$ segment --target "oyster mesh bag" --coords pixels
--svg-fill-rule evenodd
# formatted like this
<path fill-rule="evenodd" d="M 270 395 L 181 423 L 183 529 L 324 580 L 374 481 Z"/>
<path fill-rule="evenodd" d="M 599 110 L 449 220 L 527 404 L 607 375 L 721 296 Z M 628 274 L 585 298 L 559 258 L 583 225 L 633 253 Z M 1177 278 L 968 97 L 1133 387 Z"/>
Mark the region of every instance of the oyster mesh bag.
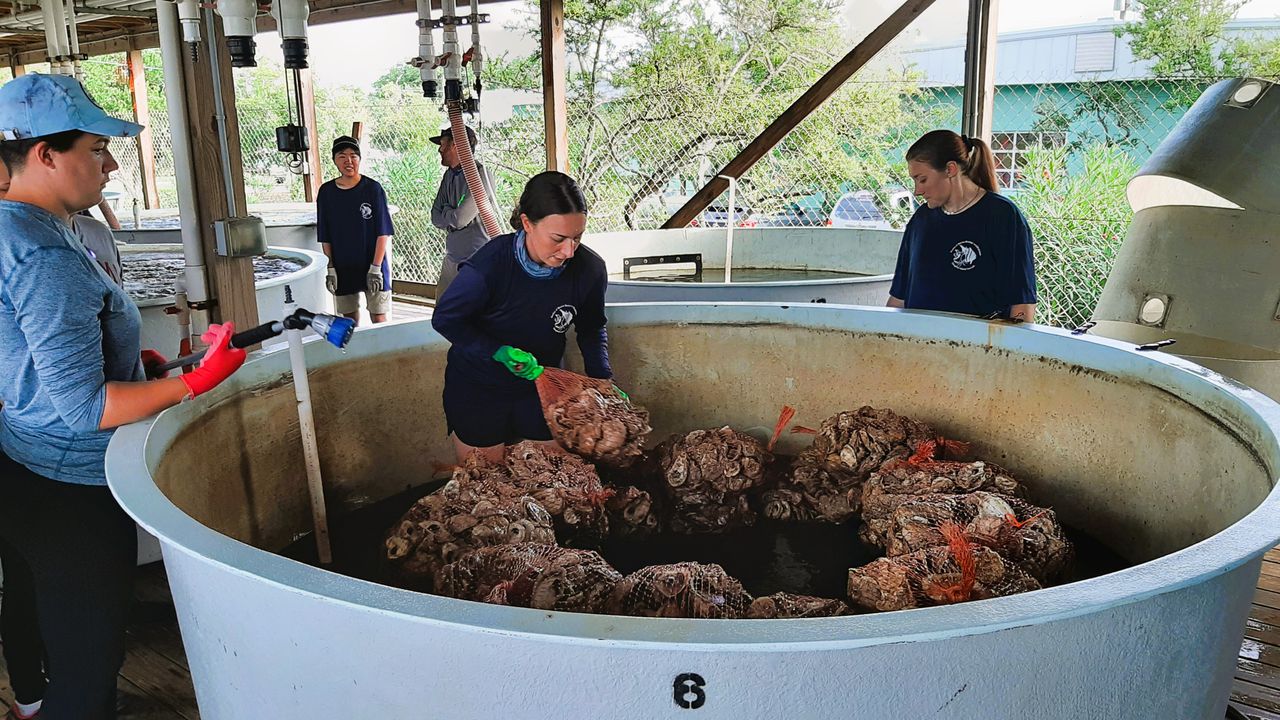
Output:
<path fill-rule="evenodd" d="M 670 528 L 679 533 L 720 532 L 737 527 L 752 525 L 756 520 L 748 502 L 748 492 L 761 486 L 765 480 L 765 469 L 771 457 L 762 443 L 749 435 L 725 426 L 717 429 L 695 430 L 685 434 L 672 436 L 655 450 L 661 472 L 663 490 L 670 502 Z"/>
<path fill-rule="evenodd" d="M 557 538 L 563 543 L 576 546 L 596 546 L 607 536 L 609 525 L 606 504 L 616 491 L 604 487 L 594 467 L 576 456 L 556 451 L 536 442 L 524 441 L 508 448 L 505 457 L 505 473 L 490 471 L 489 478 L 495 482 L 506 482 L 538 502 L 554 519 Z"/>
<path fill-rule="evenodd" d="M 545 544 L 524 543 L 516 545 L 488 547 L 469 553 L 461 559 L 444 567 L 435 578 L 435 593 L 463 599 L 547 610 L 582 612 L 600 612 L 614 587 L 623 577 L 597 553 Z"/>
<path fill-rule="evenodd" d="M 506 467 L 469 459 L 443 488 L 418 500 L 389 531 L 384 543 L 387 559 L 404 580 L 414 583 L 427 581 L 440 568 L 459 559 L 468 552 L 482 547 L 530 542 L 552 544 L 556 542 L 552 517 L 535 499 L 506 481 Z"/>
<path fill-rule="evenodd" d="M 888 463 L 870 477 L 862 487 L 860 538 L 866 543 L 880 547 L 886 547 L 892 523 L 892 516 L 897 507 L 917 496 L 932 494 L 956 494 L 983 491 L 1021 498 L 1026 495 L 1023 485 L 1006 470 L 995 464 L 982 461 L 965 462 L 937 461 L 922 459 L 931 449 L 926 442 L 921 452 L 911 458 Z"/>
<path fill-rule="evenodd" d="M 842 616 L 852 614 L 851 608 L 842 600 L 780 592 L 772 595 L 755 598 L 749 607 L 747 617 L 754 619 L 786 619 Z"/>
<path fill-rule="evenodd" d="M 929 547 L 946 544 L 941 528 L 948 524 L 958 525 L 972 542 L 989 548 L 1015 563 L 1042 583 L 1055 581 L 1067 572 L 1073 557 L 1073 548 L 1052 510 L 1035 506 L 1018 498 L 986 492 L 975 492 L 961 495 L 934 494 L 916 497 L 896 508 L 891 517 L 886 549 L 890 557 L 908 554 Z"/>
<path fill-rule="evenodd" d="M 546 422 L 552 434 L 566 449 L 595 461 L 619 467 L 629 466 L 642 456 L 644 443 L 651 430 L 648 411 L 621 395 L 611 381 L 596 379 L 557 368 L 545 368 L 535 381 Z"/>
<path fill-rule="evenodd" d="M 964 536 L 963 530 L 953 522 L 939 528 L 947 544 L 928 548 L 904 555 L 879 559 L 849 571 L 848 596 L 855 606 L 876 611 L 890 611 L 957 603 L 1004 596 L 1039 589 L 1041 584 L 1011 561 L 1005 559 L 993 550 L 974 543 Z"/>
<path fill-rule="evenodd" d="M 726 618 L 733 619 L 746 617 L 753 598 L 742 588 L 739 581 L 729 576 L 720 565 L 685 562 L 667 565 L 656 565 L 643 568 L 626 576 L 614 587 L 606 606 L 610 614 L 650 617 L 687 618 Z"/>
<path fill-rule="evenodd" d="M 966 443 L 939 438 L 930 426 L 889 410 L 864 406 L 855 411 L 843 411 L 823 421 L 818 431 L 798 427 L 792 431 L 814 434 L 814 442 L 794 459 L 790 473 L 779 482 L 778 486 L 763 495 L 762 504 L 765 515 L 774 520 L 843 523 L 860 512 L 863 482 L 875 471 L 890 462 L 927 452 L 930 460 L 936 455 L 959 458 L 969 451 Z"/>

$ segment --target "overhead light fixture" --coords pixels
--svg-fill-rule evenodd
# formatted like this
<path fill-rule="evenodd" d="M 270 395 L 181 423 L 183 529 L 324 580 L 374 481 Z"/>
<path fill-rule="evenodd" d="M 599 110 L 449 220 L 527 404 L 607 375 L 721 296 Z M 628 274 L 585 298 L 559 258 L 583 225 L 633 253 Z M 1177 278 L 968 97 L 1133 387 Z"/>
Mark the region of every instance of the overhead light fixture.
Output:
<path fill-rule="evenodd" d="M 1247 78 L 1240 81 L 1233 91 L 1225 104 L 1232 107 L 1249 108 L 1256 104 L 1271 87 L 1273 83 L 1254 78 Z"/>

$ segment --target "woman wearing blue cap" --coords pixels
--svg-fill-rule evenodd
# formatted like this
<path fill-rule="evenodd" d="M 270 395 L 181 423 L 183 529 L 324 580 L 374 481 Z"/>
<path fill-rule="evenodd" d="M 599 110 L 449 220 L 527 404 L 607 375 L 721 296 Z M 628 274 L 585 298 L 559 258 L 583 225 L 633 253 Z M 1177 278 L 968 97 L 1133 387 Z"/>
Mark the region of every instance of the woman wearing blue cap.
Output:
<path fill-rule="evenodd" d="M 47 657 L 48 683 L 39 712 L 43 720 L 115 718 L 116 675 L 123 661 L 125 620 L 131 597 L 136 548 L 135 527 L 107 490 L 103 458 L 114 428 L 141 419 L 215 387 L 243 364 L 244 352 L 229 347 L 231 325 L 212 326 L 205 337 L 211 348 L 198 370 L 180 377 L 145 381 L 140 344 L 140 315 L 131 300 L 83 251 L 70 230 L 70 215 L 101 202 L 102 190 L 117 165 L 108 148 L 109 138 L 136 136 L 142 126 L 109 117 L 72 77 L 32 74 L 0 86 L 0 157 L 12 175 L 8 196 L 0 202 L 0 474 L 0 538 L 9 548 L 5 563 L 17 562 L 32 580 L 41 636 Z"/>

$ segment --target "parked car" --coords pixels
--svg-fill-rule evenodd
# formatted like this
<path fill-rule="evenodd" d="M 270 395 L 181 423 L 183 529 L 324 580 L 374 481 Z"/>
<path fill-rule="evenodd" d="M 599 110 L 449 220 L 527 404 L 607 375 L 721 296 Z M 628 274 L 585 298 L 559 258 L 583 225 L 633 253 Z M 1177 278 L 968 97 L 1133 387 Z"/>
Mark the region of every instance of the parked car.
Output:
<path fill-rule="evenodd" d="M 755 219 L 758 227 L 819 227 L 827 224 L 827 214 L 819 207 L 804 207 L 794 204 L 790 204 L 777 213 L 757 215 Z"/>
<path fill-rule="evenodd" d="M 729 216 L 728 206 L 713 205 L 708 207 L 690 223 L 690 227 L 727 227 Z M 750 209 L 735 206 L 734 213 L 735 227 L 754 227 L 756 222 Z"/>
<path fill-rule="evenodd" d="M 844 194 L 835 204 L 827 224 L 832 227 L 844 228 L 893 229 L 892 223 L 886 218 L 872 191 L 861 190 Z M 908 214 L 914 211 L 917 204 L 913 195 L 904 189 L 890 193 L 889 200 L 894 209 Z"/>

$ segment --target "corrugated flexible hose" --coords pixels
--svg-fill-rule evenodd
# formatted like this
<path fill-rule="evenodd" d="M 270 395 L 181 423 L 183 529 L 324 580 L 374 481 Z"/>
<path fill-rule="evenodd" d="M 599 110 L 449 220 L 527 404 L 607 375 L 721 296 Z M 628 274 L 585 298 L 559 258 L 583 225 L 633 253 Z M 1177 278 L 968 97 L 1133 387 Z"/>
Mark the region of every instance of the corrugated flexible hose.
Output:
<path fill-rule="evenodd" d="M 448 105 L 448 113 L 452 130 L 452 134 L 470 194 L 475 200 L 481 222 L 486 234 L 491 238 L 501 235 L 501 229 L 474 160 L 469 142 L 457 142 L 457 138 L 467 138 L 465 126 L 463 122 L 461 103 L 451 101 Z"/>

